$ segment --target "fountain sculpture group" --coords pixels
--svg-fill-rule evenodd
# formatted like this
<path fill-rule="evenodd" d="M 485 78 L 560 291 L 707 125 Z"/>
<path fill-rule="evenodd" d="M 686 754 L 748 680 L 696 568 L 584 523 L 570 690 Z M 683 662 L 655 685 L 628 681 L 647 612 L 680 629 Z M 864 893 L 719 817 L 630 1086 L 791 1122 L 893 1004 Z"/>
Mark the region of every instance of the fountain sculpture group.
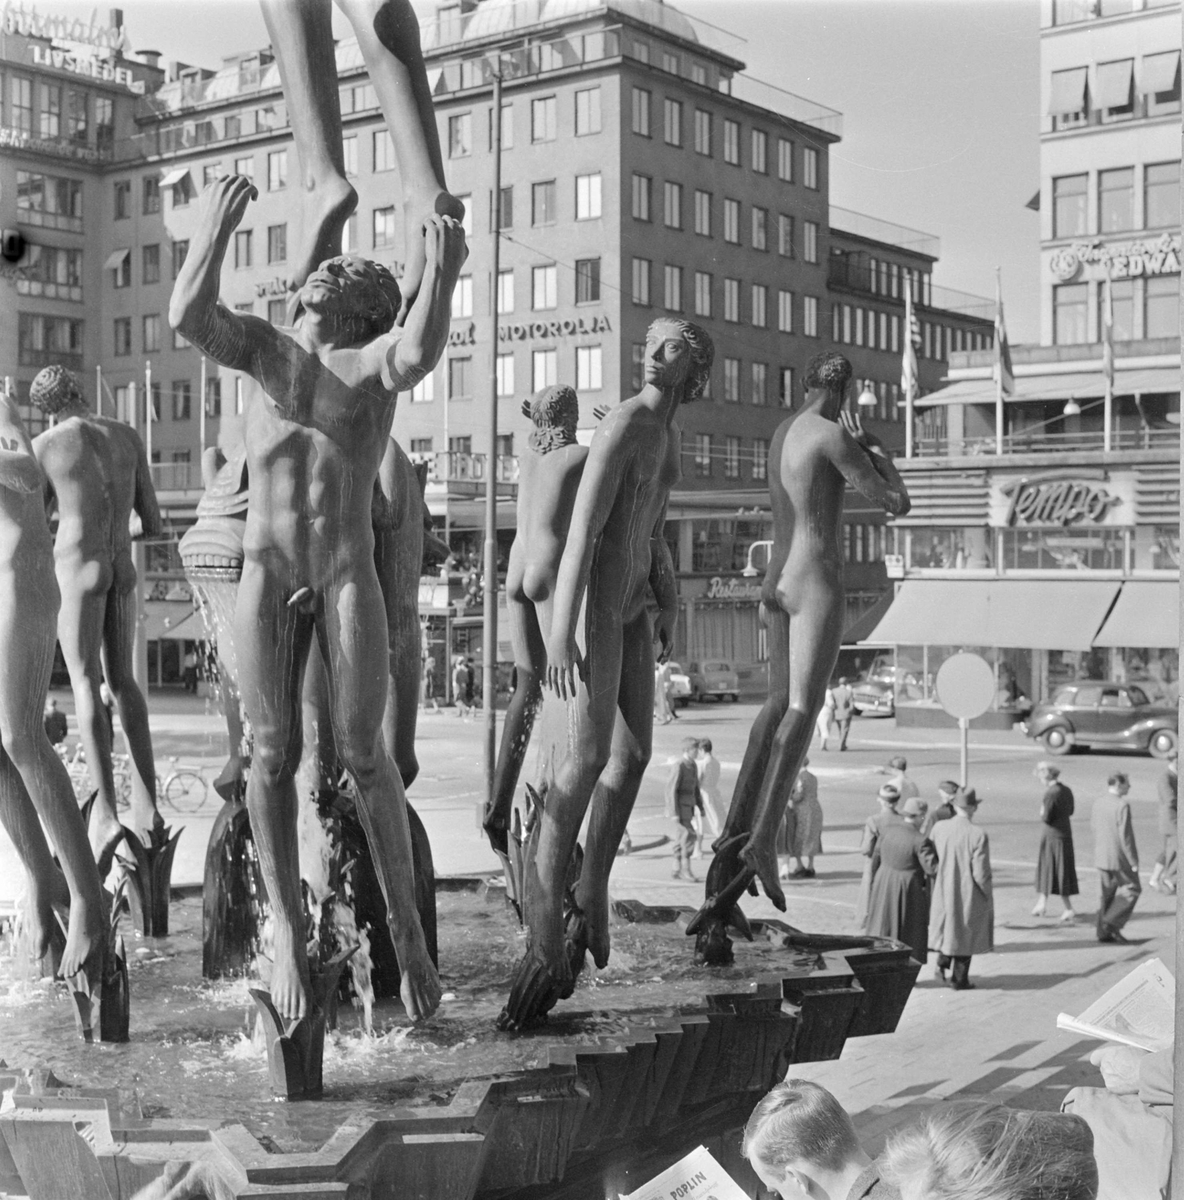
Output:
<path fill-rule="evenodd" d="M 318 1094 L 325 1021 L 342 970 L 349 968 L 356 994 L 399 994 L 412 1021 L 428 1020 L 440 1004 L 431 847 L 404 793 L 418 772 L 414 743 L 420 656 L 417 587 L 425 551 L 423 482 L 390 434 L 397 399 L 435 367 L 448 338 L 452 291 L 467 254 L 460 203 L 447 192 L 415 17 L 407 0 L 337 0 L 352 21 L 394 142 L 403 188 L 407 264 L 399 283 L 382 265 L 340 253 L 343 229 L 357 199 L 345 176 L 328 0 L 261 0 L 282 75 L 300 163 L 303 230 L 287 327 L 228 310 L 218 300 L 223 255 L 256 190 L 237 175 L 212 182 L 169 308 L 172 326 L 215 362 L 249 377 L 240 445 L 205 452 L 206 494 L 181 550 L 196 596 L 217 630 L 217 658 L 230 726 L 231 759 L 217 786 L 227 802 L 206 859 L 205 974 L 247 971 L 257 954 L 261 905 L 270 905 L 272 941 L 265 988 L 252 989 L 269 1034 L 273 1085 L 288 1097 Z M 679 599 L 664 528 L 670 491 L 680 478 L 679 406 L 702 398 L 715 351 L 705 330 L 681 319 L 659 318 L 647 332 L 642 390 L 604 412 L 588 447 L 577 443 L 578 399 L 571 387 L 549 387 L 523 406 L 535 427 L 520 461 L 518 524 L 506 579 L 516 673 L 484 829 L 505 864 L 527 940 L 498 1026 L 509 1031 L 533 1026 L 574 989 L 588 951 L 599 968 L 610 960 L 609 876 L 652 751 L 654 660 L 670 656 Z M 131 878 L 144 933 L 166 933 L 171 840 L 156 809 L 146 706 L 131 677 L 133 537 L 156 534 L 160 522 L 143 447 L 134 429 L 89 413 L 70 373 L 50 367 L 34 382 L 33 399 L 56 420 L 31 444 L 10 397 L 0 405 L 0 744 L 0 814 L 29 875 L 27 930 L 32 960 L 71 983 L 87 1036 L 127 1036 L 127 986 L 101 881 L 121 840 L 134 849 Z M 769 462 L 775 540 L 761 601 L 770 649 L 770 697 L 756 720 L 700 909 L 689 924 L 701 962 L 731 962 L 730 930 L 753 936 L 737 900 L 757 883 L 784 910 L 773 840 L 838 654 L 844 608 L 839 530 L 845 485 L 897 515 L 908 510 L 908 495 L 888 456 L 844 406 L 851 366 L 830 352 L 810 361 L 803 402 L 775 434 Z M 67 659 L 95 796 L 85 820 L 40 724 L 56 636 Z M 546 692 L 567 709 L 568 736 L 536 788 L 526 828 L 513 805 L 531 733 Z M 134 766 L 131 829 L 115 815 L 110 738 L 97 695 L 103 673 L 117 698 Z M 336 930 L 311 964 L 305 945 L 310 916 Z M 785 1044 L 750 1075 L 755 1081 L 785 1057 Z M 355 860 L 350 894 L 342 886 L 345 857 Z M 770 1014 L 793 993 L 777 983 Z M 101 1021 L 103 995 L 118 1009 Z M 584 846 L 576 839 L 591 806 Z"/>

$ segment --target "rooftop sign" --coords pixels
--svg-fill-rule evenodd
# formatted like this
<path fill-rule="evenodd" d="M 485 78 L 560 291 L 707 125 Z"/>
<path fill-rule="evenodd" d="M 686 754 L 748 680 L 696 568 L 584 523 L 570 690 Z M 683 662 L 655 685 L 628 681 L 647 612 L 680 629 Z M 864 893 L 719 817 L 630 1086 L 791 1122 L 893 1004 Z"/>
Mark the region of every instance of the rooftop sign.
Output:
<path fill-rule="evenodd" d="M 93 15 L 89 22 L 60 15 L 45 15 L 25 6 L 22 0 L 15 5 L 10 0 L 6 0 L 0 12 L 0 31 L 6 34 L 70 42 L 99 49 L 124 51 L 128 46 L 123 26 L 99 25 Z"/>
<path fill-rule="evenodd" d="M 1059 248 L 1052 253 L 1049 266 L 1054 276 L 1063 282 L 1071 281 L 1084 270 L 1088 277 L 1103 278 L 1108 273 L 1112 279 L 1180 273 L 1181 236 L 1179 232 L 1166 232 L 1157 238 L 1148 238 L 1125 242 L 1104 242 L 1100 239 L 1078 242 Z"/>

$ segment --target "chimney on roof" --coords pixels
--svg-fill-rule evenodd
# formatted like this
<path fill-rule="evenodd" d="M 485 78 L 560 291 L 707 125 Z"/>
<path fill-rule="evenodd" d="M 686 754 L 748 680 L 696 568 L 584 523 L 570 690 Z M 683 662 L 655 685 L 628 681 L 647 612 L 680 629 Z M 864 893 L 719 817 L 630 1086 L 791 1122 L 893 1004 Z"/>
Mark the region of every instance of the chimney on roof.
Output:
<path fill-rule="evenodd" d="M 161 52 L 154 50 L 140 50 L 138 53 L 141 60 L 154 69 L 158 68 L 160 58 L 162 57 Z"/>

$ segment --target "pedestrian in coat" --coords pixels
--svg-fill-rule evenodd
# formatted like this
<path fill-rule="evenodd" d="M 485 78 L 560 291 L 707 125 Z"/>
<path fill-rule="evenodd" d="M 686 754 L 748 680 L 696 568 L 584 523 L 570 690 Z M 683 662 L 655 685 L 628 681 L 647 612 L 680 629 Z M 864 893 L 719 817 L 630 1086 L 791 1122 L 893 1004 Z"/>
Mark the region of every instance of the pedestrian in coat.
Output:
<path fill-rule="evenodd" d="M 934 827 L 932 839 L 938 858 L 938 868 L 934 883 L 929 932 L 929 948 L 937 952 L 937 976 L 945 983 L 949 971 L 949 984 L 955 991 L 975 988 L 968 976 L 973 955 L 992 951 L 994 918 L 992 874 L 987 832 L 972 823 L 979 804 L 974 788 L 965 788 L 954 797 L 955 817 Z"/>
<path fill-rule="evenodd" d="M 920 829 L 928 807 L 919 797 L 911 797 L 899 806 L 901 821 L 886 826 L 877 840 L 872 859 L 873 870 L 867 930 L 872 935 L 892 938 L 910 945 L 914 957 L 923 964 L 927 961 L 930 906 L 930 881 L 938 869 L 937 855 L 931 841 L 923 836 Z"/>
<path fill-rule="evenodd" d="M 876 769 L 878 774 L 890 776 L 888 782 L 897 788 L 900 798 L 898 805 L 898 811 L 902 803 L 911 798 L 920 796 L 920 790 L 916 783 L 907 775 L 907 759 L 901 755 L 894 755 L 885 766 Z"/>
<path fill-rule="evenodd" d="M 1163 839 L 1162 847 L 1153 868 L 1149 882 L 1151 888 L 1173 894 L 1176 890 L 1177 866 L 1177 828 L 1178 772 L 1176 751 L 1172 751 L 1167 758 L 1167 768 L 1157 783 L 1160 833 Z"/>
<path fill-rule="evenodd" d="M 655 719 L 661 724 L 669 724 L 673 718 L 673 714 L 670 699 L 671 686 L 670 681 L 670 668 L 668 663 L 663 662 L 657 664 L 655 670 L 655 682 L 654 697 Z"/>
<path fill-rule="evenodd" d="M 1050 762 L 1040 762 L 1034 774 L 1045 786 L 1040 808 L 1042 827 L 1036 874 L 1037 901 L 1031 915 L 1044 917 L 1049 895 L 1061 896 L 1064 909 L 1060 921 L 1071 925 L 1076 918 L 1071 899 L 1079 890 L 1075 866 L 1075 853 L 1070 819 L 1074 811 L 1073 792 L 1059 780 L 1060 769 Z"/>
<path fill-rule="evenodd" d="M 467 720 L 471 712 L 471 703 L 466 699 L 468 688 L 468 674 L 463 656 L 456 656 L 452 677 L 454 701 L 456 706 L 456 715 Z"/>
<path fill-rule="evenodd" d="M 1108 778 L 1108 793 L 1094 803 L 1091 819 L 1095 840 L 1095 864 L 1100 876 L 1101 894 L 1097 919 L 1097 938 L 1099 942 L 1129 943 L 1120 931 L 1129 919 L 1141 891 L 1138 854 L 1133 831 L 1129 801 L 1125 799 L 1130 789 L 1129 778 L 1125 773 L 1116 772 Z"/>
<path fill-rule="evenodd" d="M 815 878 L 814 857 L 822 853 L 823 812 L 818 798 L 818 782 L 816 776 L 807 770 L 809 760 L 805 759 L 791 792 L 789 806 L 793 814 L 792 836 L 789 843 L 789 856 L 796 864 L 789 873 L 789 879 Z"/>
<path fill-rule="evenodd" d="M 869 911 L 870 893 L 873 876 L 873 858 L 876 845 L 884 826 L 901 820 L 896 810 L 900 799 L 898 790 L 891 784 L 882 785 L 877 793 L 878 811 L 867 818 L 862 832 L 860 850 L 865 859 L 857 901 L 856 921 L 859 927 L 866 930 Z"/>
<path fill-rule="evenodd" d="M 921 832 L 926 837 L 930 837 L 934 827 L 938 822 L 950 819 L 954 816 L 953 798 L 959 792 L 959 784 L 946 779 L 938 784 L 938 796 L 936 806 L 929 810 L 921 826 Z"/>
<path fill-rule="evenodd" d="M 816 729 L 819 739 L 819 748 L 824 751 L 828 748 L 827 744 L 835 722 L 836 702 L 835 691 L 828 686 L 824 695 L 823 703 L 816 721 Z"/>
<path fill-rule="evenodd" d="M 720 764 L 713 754 L 713 744 L 710 738 L 699 738 L 696 762 L 703 816 L 713 839 L 720 837 L 727 815 L 720 791 Z M 702 857 L 703 830 L 701 821 L 695 857 Z"/>
<path fill-rule="evenodd" d="M 695 844 L 694 815 L 697 810 L 701 813 L 703 808 L 695 759 L 698 751 L 698 739 L 689 738 L 684 740 L 680 757 L 671 767 L 666 786 L 666 817 L 673 822 L 673 845 L 674 863 L 672 878 L 679 879 L 685 878 L 695 881 L 691 866 L 692 855 Z"/>
<path fill-rule="evenodd" d="M 844 751 L 848 750 L 847 742 L 854 715 L 854 694 L 846 677 L 840 677 L 838 686 L 834 689 L 835 705 L 834 719 L 839 731 L 839 750 Z"/>

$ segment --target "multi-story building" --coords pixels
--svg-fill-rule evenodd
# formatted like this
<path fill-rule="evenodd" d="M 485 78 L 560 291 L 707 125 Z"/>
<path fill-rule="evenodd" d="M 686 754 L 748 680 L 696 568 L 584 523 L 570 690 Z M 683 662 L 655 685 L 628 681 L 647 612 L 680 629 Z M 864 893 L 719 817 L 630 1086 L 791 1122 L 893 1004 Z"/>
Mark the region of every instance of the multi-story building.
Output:
<path fill-rule="evenodd" d="M 1001 722 L 1012 714 L 1017 693 L 1039 700 L 1069 677 L 1139 679 L 1151 692 L 1174 698 L 1178 690 L 1177 584 L 1179 571 L 1180 5 L 1149 0 L 1044 0 L 1041 42 L 1043 121 L 1041 140 L 1041 345 L 1014 348 L 1015 388 L 1001 398 L 991 353 L 952 353 L 947 387 L 920 399 L 921 433 L 913 456 L 900 464 L 915 501 L 909 517 L 894 523 L 901 588 L 872 640 L 895 645 L 904 700 L 932 704 L 931 676 L 950 649 L 977 647 L 997 665 Z M 1106 340 L 1114 350 L 1108 371 Z"/>
<path fill-rule="evenodd" d="M 485 475 L 499 479 L 502 550 L 513 536 L 515 455 L 529 428 L 520 402 L 547 383 L 570 382 L 580 392 L 582 436 L 591 437 L 597 408 L 637 391 L 645 329 L 664 313 L 700 322 L 716 341 L 716 363 L 707 397 L 683 413 L 683 478 L 670 505 L 668 529 L 685 600 L 679 654 L 749 660 L 761 653 L 754 588 L 740 577 L 753 543 L 768 538 L 767 455 L 771 435 L 800 390 L 804 363 L 832 340 L 847 349 L 877 404 L 864 412 L 888 444 L 900 444 L 899 373 L 904 273 L 911 273 L 926 340 L 921 355 L 922 386 L 936 387 L 952 348 L 990 343 L 990 320 L 932 284 L 937 239 L 830 206 L 828 149 L 841 135 L 840 113 L 744 76 L 738 41 L 655 0 L 547 3 L 538 0 L 444 2 L 422 30 L 449 187 L 467 201 L 470 256 L 455 295 L 450 343 L 436 371 L 401 404 L 394 431 L 411 455 L 430 463 L 429 503 L 460 557 L 480 547 Z M 221 281 L 223 302 L 280 323 L 286 318 L 289 263 L 299 255 L 298 165 L 277 66 L 268 50 L 234 57 L 215 72 L 173 63 L 162 73 L 153 54 L 127 59 L 120 38 L 96 69 L 114 76 L 115 127 L 87 167 L 86 301 L 70 300 L 82 323 L 70 363 L 91 375 L 100 368 L 103 411 L 136 421 L 150 439 L 153 469 L 172 537 L 152 559 L 160 574 L 177 567 L 165 551 L 194 516 L 203 447 L 235 436 L 233 419 L 253 383 L 207 362 L 167 327 L 168 296 L 193 234 L 203 185 L 224 172 L 250 175 L 260 191 L 231 242 Z M 346 232 L 347 248 L 392 264 L 404 257 L 393 150 L 355 41 L 337 46 L 345 164 L 360 200 Z M 4 126 L 33 128 L 43 119 L 41 72 L 56 43 L 36 37 L 5 41 Z M 853 617 L 885 589 L 883 520 L 855 506 L 847 518 Z M 492 76 L 502 74 L 499 274 L 492 279 L 493 177 Z M 61 344 L 45 331 L 30 334 L 19 364 L 18 393 Z M 26 234 L 40 263 L 52 238 L 22 210 L 0 216 Z M 45 148 L 27 140 L 18 154 L 34 168 Z M 498 444 L 489 445 L 488 413 L 497 396 Z M 28 80 L 28 112 L 18 105 L 20 79 Z"/>

